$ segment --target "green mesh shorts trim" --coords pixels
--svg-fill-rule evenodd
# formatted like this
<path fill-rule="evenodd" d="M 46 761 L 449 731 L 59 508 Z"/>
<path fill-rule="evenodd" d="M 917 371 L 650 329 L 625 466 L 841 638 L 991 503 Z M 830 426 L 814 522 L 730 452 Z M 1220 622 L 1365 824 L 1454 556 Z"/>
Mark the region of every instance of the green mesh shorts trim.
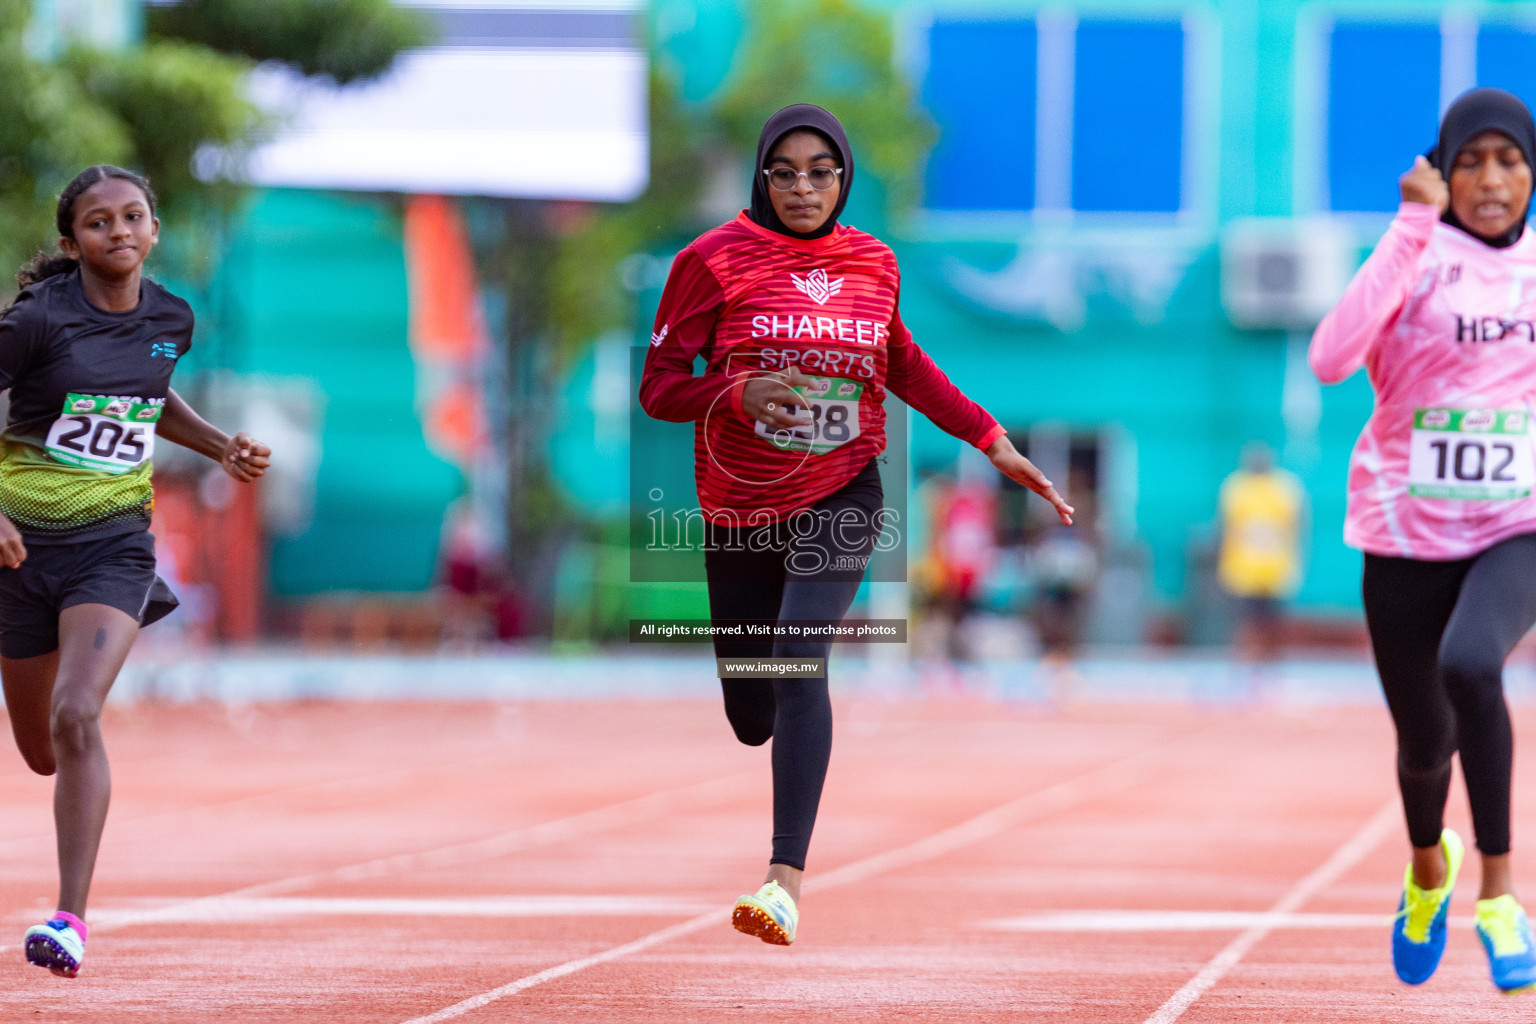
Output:
<path fill-rule="evenodd" d="M 148 524 L 153 505 L 152 466 L 148 461 L 126 473 L 116 474 L 61 464 L 30 445 L 8 440 L 0 457 L 0 509 L 25 536 L 68 538 L 123 526 Z"/>

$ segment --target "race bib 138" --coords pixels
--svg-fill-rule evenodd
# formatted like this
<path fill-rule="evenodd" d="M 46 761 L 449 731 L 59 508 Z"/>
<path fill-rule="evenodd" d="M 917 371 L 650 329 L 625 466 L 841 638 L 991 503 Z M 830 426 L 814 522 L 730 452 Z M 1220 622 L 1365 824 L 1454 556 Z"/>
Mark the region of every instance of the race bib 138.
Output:
<path fill-rule="evenodd" d="M 812 413 L 812 422 L 804 426 L 789 428 L 776 428 L 757 421 L 754 428 L 756 433 L 770 444 L 782 450 L 824 454 L 858 437 L 860 432 L 859 407 L 865 384 L 858 381 L 833 377 L 817 377 L 810 384 L 792 389 L 802 396 L 803 405 L 786 402 L 784 408 L 793 416 L 806 407 Z"/>

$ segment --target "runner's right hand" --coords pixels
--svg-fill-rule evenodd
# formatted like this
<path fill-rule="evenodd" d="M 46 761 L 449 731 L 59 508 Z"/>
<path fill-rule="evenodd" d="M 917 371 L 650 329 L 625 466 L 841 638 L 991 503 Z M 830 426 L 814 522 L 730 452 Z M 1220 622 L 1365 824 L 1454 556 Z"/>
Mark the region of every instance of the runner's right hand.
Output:
<path fill-rule="evenodd" d="M 772 428 L 785 429 L 808 425 L 813 418 L 802 397 L 790 388 L 812 384 L 812 379 L 800 373 L 798 367 L 791 367 L 783 372 L 763 375 L 752 379 L 743 387 L 742 406 L 748 416 Z M 799 410 L 798 415 L 791 415 L 785 408 L 792 405 Z"/>
<path fill-rule="evenodd" d="M 1413 166 L 1399 178 L 1401 200 L 1436 207 L 1443 215 L 1449 204 L 1449 188 L 1439 169 L 1435 168 L 1423 155 L 1416 157 Z"/>
<path fill-rule="evenodd" d="M 15 570 L 26 558 L 27 553 L 20 533 L 8 517 L 0 513 L 0 563 Z"/>

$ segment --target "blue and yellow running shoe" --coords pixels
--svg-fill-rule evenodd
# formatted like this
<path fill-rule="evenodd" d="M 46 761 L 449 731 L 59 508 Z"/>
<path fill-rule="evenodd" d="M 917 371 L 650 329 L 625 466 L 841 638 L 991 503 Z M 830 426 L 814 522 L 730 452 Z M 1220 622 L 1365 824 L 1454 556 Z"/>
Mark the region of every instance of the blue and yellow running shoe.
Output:
<path fill-rule="evenodd" d="M 1504 993 L 1512 995 L 1536 990 L 1536 949 L 1527 915 L 1513 895 L 1506 894 L 1493 899 L 1477 901 L 1475 927 L 1488 955 L 1493 983 Z"/>
<path fill-rule="evenodd" d="M 1464 855 L 1464 844 L 1453 830 L 1444 828 L 1439 842 L 1445 855 L 1447 870 L 1444 883 L 1436 889 L 1422 889 L 1414 883 L 1411 863 L 1405 873 L 1404 892 L 1394 923 L 1392 938 L 1393 963 L 1398 977 L 1405 983 L 1416 985 L 1427 981 L 1438 967 L 1446 944 L 1447 919 L 1451 896 Z"/>
<path fill-rule="evenodd" d="M 798 922 L 798 910 L 787 892 L 775 880 L 769 880 L 754 894 L 744 895 L 739 898 L 733 910 L 732 922 L 737 931 L 756 936 L 766 943 L 788 946 L 794 941 Z"/>

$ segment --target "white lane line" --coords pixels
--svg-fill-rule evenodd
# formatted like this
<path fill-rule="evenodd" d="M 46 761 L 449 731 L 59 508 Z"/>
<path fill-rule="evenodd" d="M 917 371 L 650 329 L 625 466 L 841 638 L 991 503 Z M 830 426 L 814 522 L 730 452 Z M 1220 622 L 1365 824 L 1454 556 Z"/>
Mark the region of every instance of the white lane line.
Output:
<path fill-rule="evenodd" d="M 628 825 L 653 821 L 670 814 L 712 806 L 739 795 L 739 783 L 761 776 L 757 771 L 746 771 L 729 776 L 659 791 L 574 815 L 508 831 L 479 840 L 454 844 L 428 850 L 373 859 L 321 872 L 293 876 L 154 909 L 122 912 L 113 919 L 96 924 L 96 913 L 91 914 L 92 932 L 218 913 L 224 901 L 294 892 L 325 882 L 345 882 L 434 868 L 451 867 L 581 838 Z"/>
<path fill-rule="evenodd" d="M 211 810 L 225 811 L 241 805 L 292 796 L 296 794 L 346 788 L 368 783 L 375 783 L 391 777 L 408 776 L 423 770 L 419 768 L 402 768 L 339 779 L 300 783 L 273 789 L 268 789 L 233 797 L 132 816 L 125 813 L 120 817 L 114 816 L 111 820 L 117 832 L 131 826 L 144 826 L 185 815 L 190 816 Z M 52 832 L 12 836 L 0 841 L 0 855 L 17 850 L 27 852 L 33 851 L 39 842 L 46 841 L 51 848 L 56 834 Z"/>
<path fill-rule="evenodd" d="M 1400 823 L 1401 812 L 1398 799 L 1394 797 L 1385 804 L 1350 838 L 1334 851 L 1326 861 L 1291 887 L 1269 910 L 1270 915 L 1289 914 L 1299 909 L 1307 900 L 1336 881 L 1373 851 Z M 1272 930 L 1273 924 L 1265 922 L 1251 925 L 1227 944 L 1188 982 L 1170 997 L 1146 1020 L 1145 1024 L 1172 1024 L 1196 1001 L 1211 988 Z"/>
<path fill-rule="evenodd" d="M 255 885 L 226 894 L 232 896 L 273 895 L 303 890 L 324 882 L 353 882 L 393 875 L 460 866 L 474 862 L 490 860 L 529 849 L 566 842 L 629 825 L 646 823 L 677 812 L 710 807 L 739 795 L 739 784 L 759 777 L 759 771 L 745 771 L 733 775 L 658 792 L 545 823 L 514 829 L 483 839 L 412 853 L 381 857 L 334 869 Z"/>
<path fill-rule="evenodd" d="M 1195 911 L 1085 910 L 1025 916 L 979 922 L 977 927 L 989 931 L 1092 933 L 1228 931 L 1240 931 L 1251 928 L 1333 930 L 1364 929 L 1388 929 L 1393 919 L 1392 915 L 1363 913 L 1287 913 L 1232 911 Z M 1473 917 L 1451 917 L 1451 926 L 1469 928 L 1475 923 Z"/>
<path fill-rule="evenodd" d="M 1021 824 L 1117 792 L 1140 780 L 1154 766 L 1155 758 L 1171 749 L 1183 749 L 1191 737 L 1185 735 L 1178 740 L 1129 756 L 1043 790 L 1028 794 L 915 842 L 856 861 L 807 880 L 803 891 L 816 892 L 864 881 L 877 875 L 929 860 L 1001 834 Z M 710 927 L 729 923 L 729 908 L 720 908 L 589 956 L 571 960 L 463 1000 L 428 1015 L 410 1019 L 403 1024 L 438 1024 L 541 984 L 637 953 Z"/>
<path fill-rule="evenodd" d="M 693 915 L 713 908 L 713 904 L 697 900 L 631 895 L 516 895 L 473 898 L 308 898 L 290 897 L 244 898 L 233 897 L 210 901 L 190 912 L 180 903 L 150 909 L 132 908 L 100 908 L 93 913 L 93 925 L 109 926 L 124 919 L 136 924 L 155 922 L 229 922 L 312 916 L 369 916 L 402 917 L 418 916 L 511 918 L 530 917 Z"/>
<path fill-rule="evenodd" d="M 432 1024 L 458 1017 L 478 1008 L 544 983 L 631 955 L 693 933 L 711 925 L 723 926 L 729 924 L 729 910 L 717 908 L 689 920 L 648 934 L 630 942 L 604 950 L 595 954 L 563 963 L 469 998 L 428 1015 L 410 1020 L 405 1024 Z"/>

